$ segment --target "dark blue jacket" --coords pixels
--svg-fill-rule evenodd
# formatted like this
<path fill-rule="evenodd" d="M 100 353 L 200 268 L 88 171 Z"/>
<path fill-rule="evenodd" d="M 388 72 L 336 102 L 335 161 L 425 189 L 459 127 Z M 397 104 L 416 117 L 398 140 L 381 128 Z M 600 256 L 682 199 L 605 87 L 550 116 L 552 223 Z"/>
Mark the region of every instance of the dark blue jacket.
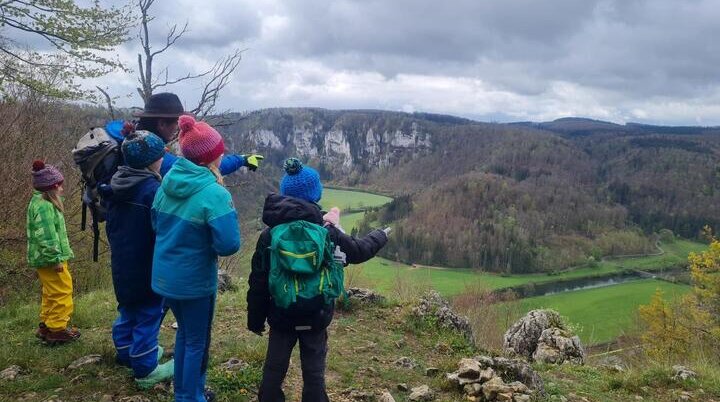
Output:
<path fill-rule="evenodd" d="M 128 305 L 149 302 L 160 297 L 153 292 L 151 286 L 153 256 L 155 244 L 155 234 L 152 227 L 151 216 L 151 208 L 156 193 L 160 185 L 160 177 L 146 169 L 140 170 L 122 166 L 113 177 L 109 189 L 105 185 L 103 198 L 107 211 L 106 233 L 110 244 L 113 285 L 118 303 L 122 305 Z"/>

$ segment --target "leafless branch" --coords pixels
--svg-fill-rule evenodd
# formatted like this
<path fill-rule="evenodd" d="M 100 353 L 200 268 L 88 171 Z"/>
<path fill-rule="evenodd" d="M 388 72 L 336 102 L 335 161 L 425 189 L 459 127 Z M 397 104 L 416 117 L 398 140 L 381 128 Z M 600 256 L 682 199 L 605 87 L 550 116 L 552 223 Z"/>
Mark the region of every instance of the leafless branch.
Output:
<path fill-rule="evenodd" d="M 95 86 L 104 96 L 107 104 L 108 110 L 112 120 L 115 120 L 115 113 L 113 105 L 112 99 L 106 90 L 105 90 L 99 86 Z"/>
<path fill-rule="evenodd" d="M 206 83 L 203 89 L 200 99 L 196 108 L 190 112 L 202 119 L 212 113 L 216 105 L 220 93 L 227 85 L 231 77 L 242 58 L 242 53 L 247 49 L 236 49 L 233 53 L 218 61 L 212 69 L 211 78 Z"/>

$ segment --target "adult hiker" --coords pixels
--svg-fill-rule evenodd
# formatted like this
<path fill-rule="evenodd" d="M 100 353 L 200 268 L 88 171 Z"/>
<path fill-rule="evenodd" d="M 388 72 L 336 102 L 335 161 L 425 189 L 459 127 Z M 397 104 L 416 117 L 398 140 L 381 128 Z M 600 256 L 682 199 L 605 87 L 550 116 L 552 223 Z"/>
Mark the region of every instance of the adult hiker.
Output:
<path fill-rule="evenodd" d="M 217 131 L 204 122 L 197 122 L 190 116 L 179 117 L 179 143 L 183 155 L 164 178 L 155 198 L 152 209 L 152 221 L 157 235 L 153 259 L 152 290 L 164 297 L 178 322 L 175 345 L 175 372 L 174 379 L 175 401 L 204 401 L 213 399 L 213 395 L 204 389 L 209 355 L 210 338 L 217 288 L 218 257 L 234 254 L 239 249 L 241 241 L 237 217 L 230 194 L 223 184 L 223 178 L 219 170 L 224 150 L 224 141 Z"/>
<path fill-rule="evenodd" d="M 125 165 L 121 166 L 111 179 L 109 187 L 103 187 L 103 200 L 106 211 L 106 232 L 110 247 L 113 285 L 118 305 L 118 316 L 112 327 L 112 336 L 116 351 L 116 362 L 132 369 L 135 382 L 140 388 L 147 389 L 160 382 L 173 380 L 174 361 L 159 364 L 164 349 L 158 344 L 160 328 L 164 315 L 163 298 L 152 291 L 151 284 L 153 256 L 155 244 L 155 234 L 151 222 L 151 209 L 155 195 L 161 183 L 160 169 L 165 153 L 165 144 L 161 138 L 147 131 L 136 131 L 127 135 L 122 144 L 121 150 Z"/>
<path fill-rule="evenodd" d="M 42 287 L 42 297 L 40 317 L 40 323 L 36 333 L 37 337 L 51 344 L 65 343 L 78 339 L 81 335 L 75 328 L 68 328 L 68 323 L 73 312 L 73 287 L 68 262 L 74 255 L 69 243 L 64 216 L 64 208 L 62 198 L 64 177 L 56 167 L 38 160 L 32 164 L 32 186 L 34 191 L 27 210 L 26 222 L 27 238 L 27 257 L 29 266 L 35 268 Z"/>
<path fill-rule="evenodd" d="M 166 154 L 159 173 L 164 176 L 177 161 L 178 157 L 173 152 L 173 148 L 176 148 L 176 138 L 178 130 L 178 118 L 182 115 L 189 114 L 184 109 L 178 95 L 171 93 L 158 93 L 151 96 L 147 101 L 142 112 L 135 114 L 139 120 L 135 129 L 149 131 L 161 137 L 171 151 Z M 257 154 L 250 154 L 246 155 L 224 155 L 218 171 L 224 176 L 231 174 L 244 166 L 252 171 L 256 171 L 264 157 Z"/>
<path fill-rule="evenodd" d="M 258 398 L 262 402 L 285 401 L 282 385 L 295 344 L 299 342 L 303 381 L 302 402 L 328 402 L 325 383 L 327 344 L 327 327 L 333 319 L 335 298 L 343 292 L 343 265 L 362 263 L 373 257 L 387 242 L 387 231 L 376 230 L 361 238 L 346 235 L 339 227 L 339 212 L 336 208 L 324 216 L 317 204 L 322 196 L 322 186 L 318 173 L 295 158 L 290 158 L 283 164 L 286 172 L 280 184 L 280 194 L 271 194 L 266 199 L 263 212 L 263 221 L 268 227 L 260 235 L 251 263 L 250 286 L 247 296 L 248 308 L 248 329 L 261 336 L 264 331 L 266 319 L 270 327 L 269 341 Z"/>

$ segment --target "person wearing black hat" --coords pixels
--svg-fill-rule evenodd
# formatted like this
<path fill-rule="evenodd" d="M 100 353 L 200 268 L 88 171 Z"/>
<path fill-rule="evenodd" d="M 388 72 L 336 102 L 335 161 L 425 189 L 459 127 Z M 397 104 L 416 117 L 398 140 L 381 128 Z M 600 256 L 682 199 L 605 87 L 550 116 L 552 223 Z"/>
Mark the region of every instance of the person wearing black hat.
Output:
<path fill-rule="evenodd" d="M 147 130 L 161 137 L 169 147 L 174 141 L 178 131 L 178 120 L 181 115 L 187 114 L 178 96 L 172 93 L 158 93 L 153 95 L 148 99 L 142 112 L 134 114 L 139 120 L 135 128 L 139 130 Z M 232 173 L 244 166 L 252 171 L 256 171 L 264 157 L 256 154 L 247 155 L 225 155 L 219 167 L 220 173 L 225 176 Z M 159 173 L 164 176 L 179 158 L 171 152 L 166 153 Z"/>

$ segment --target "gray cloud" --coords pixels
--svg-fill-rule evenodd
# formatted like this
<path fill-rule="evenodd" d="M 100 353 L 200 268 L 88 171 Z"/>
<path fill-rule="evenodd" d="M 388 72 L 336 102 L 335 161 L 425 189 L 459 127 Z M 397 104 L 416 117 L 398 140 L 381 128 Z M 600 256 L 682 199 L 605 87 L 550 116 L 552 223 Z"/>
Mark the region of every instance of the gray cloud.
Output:
<path fill-rule="evenodd" d="M 501 120 L 549 119 L 570 115 L 578 115 L 620 121 L 628 120 L 684 124 L 720 124 L 720 107 L 717 102 L 720 89 L 720 46 L 715 38 L 720 37 L 720 0 L 603 0 L 501 1 L 458 0 L 447 2 L 424 0 L 381 1 L 377 0 L 270 0 L 261 2 L 220 0 L 203 2 L 183 1 L 156 3 L 153 39 L 162 42 L 166 26 L 188 20 L 190 30 L 173 52 L 159 62 L 178 72 L 198 71 L 236 46 L 249 48 L 233 82 L 221 101 L 223 108 L 244 110 L 272 106 L 305 106 L 383 108 L 399 110 L 419 110 Z M 197 84 L 174 89 L 191 103 Z M 122 52 L 133 67 L 136 43 L 131 41 Z"/>

